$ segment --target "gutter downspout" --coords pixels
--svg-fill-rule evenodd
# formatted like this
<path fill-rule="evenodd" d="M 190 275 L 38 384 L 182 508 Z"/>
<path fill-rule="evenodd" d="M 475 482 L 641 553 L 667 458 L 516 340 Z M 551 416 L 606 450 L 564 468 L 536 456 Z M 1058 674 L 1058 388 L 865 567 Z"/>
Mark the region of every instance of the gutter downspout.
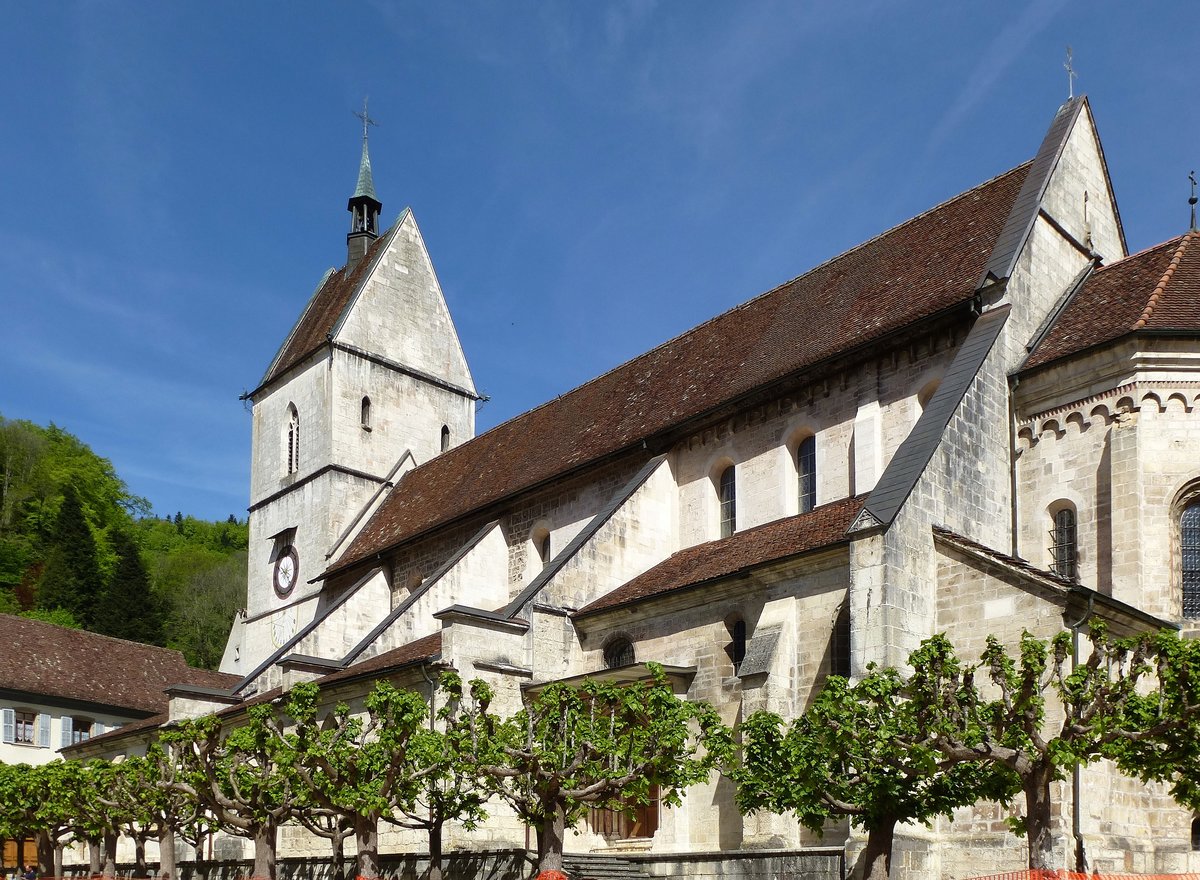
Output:
<path fill-rule="evenodd" d="M 1075 871 L 1082 873 L 1087 872 L 1087 861 L 1086 850 L 1081 828 L 1081 764 L 1076 760 L 1072 770 L 1072 831 L 1075 842 Z M 1080 659 L 1080 629 L 1094 615 L 1094 596 L 1089 594 L 1087 607 L 1082 618 L 1068 626 L 1072 633 L 1072 654 L 1073 670 L 1079 667 Z"/>

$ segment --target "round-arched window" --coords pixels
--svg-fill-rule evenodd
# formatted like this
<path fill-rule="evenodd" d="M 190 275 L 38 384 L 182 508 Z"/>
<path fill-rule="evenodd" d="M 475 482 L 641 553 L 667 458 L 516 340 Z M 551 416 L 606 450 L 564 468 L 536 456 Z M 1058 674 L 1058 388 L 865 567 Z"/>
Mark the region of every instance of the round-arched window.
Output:
<path fill-rule="evenodd" d="M 603 656 L 605 669 L 613 669 L 630 665 L 635 662 L 635 654 L 633 646 L 630 640 L 626 638 L 612 639 L 605 647 Z"/>

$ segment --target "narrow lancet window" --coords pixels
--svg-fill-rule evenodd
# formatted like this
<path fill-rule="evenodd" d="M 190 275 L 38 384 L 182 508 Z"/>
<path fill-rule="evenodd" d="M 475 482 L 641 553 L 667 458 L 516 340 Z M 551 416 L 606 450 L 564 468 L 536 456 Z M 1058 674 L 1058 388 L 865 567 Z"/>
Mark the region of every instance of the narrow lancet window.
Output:
<path fill-rule="evenodd" d="M 721 472 L 718 489 L 720 508 L 720 537 L 725 538 L 731 536 L 736 530 L 736 493 L 735 470 L 734 466 L 730 465 Z"/>
<path fill-rule="evenodd" d="M 798 482 L 799 513 L 807 513 L 813 510 L 816 505 L 816 445 L 814 436 L 808 436 L 798 446 L 796 452 L 796 462 Z"/>

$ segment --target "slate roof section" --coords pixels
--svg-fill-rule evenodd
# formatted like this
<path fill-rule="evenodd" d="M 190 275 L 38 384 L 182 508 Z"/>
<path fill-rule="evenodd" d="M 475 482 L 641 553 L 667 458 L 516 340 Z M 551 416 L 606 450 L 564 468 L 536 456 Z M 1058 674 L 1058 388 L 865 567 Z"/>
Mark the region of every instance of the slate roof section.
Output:
<path fill-rule="evenodd" d="M 43 696 L 49 701 L 56 699 L 79 701 L 139 714 L 152 714 L 166 711 L 168 703 L 165 688 L 181 683 L 227 689 L 237 682 L 237 676 L 189 667 L 180 652 L 8 615 L 0 615 L 0 645 L 4 654 L 0 666 L 0 688 Z"/>
<path fill-rule="evenodd" d="M 407 473 L 336 564 L 339 570 L 396 546 L 413 537 L 575 469 L 642 444 L 755 391 L 863 347 L 932 316 L 969 303 L 1031 164 L 1026 163 L 950 200 L 772 290 L 705 323 L 542 406 L 514 418 Z"/>
<path fill-rule="evenodd" d="M 839 544 L 848 540 L 846 532 L 861 508 L 865 495 L 839 500 L 816 508 L 811 512 L 790 517 L 736 533 L 728 538 L 708 542 L 682 550 L 625 584 L 579 610 L 572 616 L 579 618 L 743 573 L 766 564 Z"/>
<path fill-rule="evenodd" d="M 881 524 L 890 524 L 913 489 L 937 448 L 950 421 L 999 335 L 1011 310 L 1010 304 L 987 311 L 977 320 L 956 354 L 937 389 L 912 430 L 902 442 L 867 499 L 863 510 Z"/>
<path fill-rule="evenodd" d="M 294 328 L 288 336 L 265 373 L 258 390 L 272 382 L 300 363 L 327 342 L 356 293 L 399 227 L 399 222 L 372 243 L 363 257 L 354 265 L 329 272 L 310 300 Z"/>
<path fill-rule="evenodd" d="M 1028 371 L 1138 332 L 1200 332 L 1200 232 L 1191 232 L 1094 271 L 1026 361 L 1023 370 Z"/>
<path fill-rule="evenodd" d="M 1016 261 L 1035 223 L 1044 193 L 1079 114 L 1086 102 L 1086 98 L 1081 96 L 1069 100 L 1060 107 L 1041 145 L 1008 216 L 985 268 L 980 283 L 988 279 L 1002 280 L 1011 276 Z"/>

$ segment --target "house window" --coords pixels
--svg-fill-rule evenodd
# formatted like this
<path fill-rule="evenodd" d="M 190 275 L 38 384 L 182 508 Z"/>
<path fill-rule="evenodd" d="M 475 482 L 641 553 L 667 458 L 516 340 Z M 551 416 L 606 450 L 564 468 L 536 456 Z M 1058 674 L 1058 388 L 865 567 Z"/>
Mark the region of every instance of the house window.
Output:
<path fill-rule="evenodd" d="M 1052 571 L 1064 579 L 1075 580 L 1077 576 L 1077 534 L 1075 510 L 1070 507 L 1062 507 L 1053 516 L 1054 527 L 1051 532 Z"/>
<path fill-rule="evenodd" d="M 1191 826 L 1191 847 L 1192 851 L 1200 851 L 1200 817 L 1193 819 Z"/>
<path fill-rule="evenodd" d="M 813 510 L 816 505 L 816 449 L 815 436 L 808 436 L 798 446 L 796 452 L 796 463 L 798 483 L 799 513 L 807 513 Z"/>
<path fill-rule="evenodd" d="M 450 440 L 451 438 L 449 426 L 443 425 L 441 429 L 440 440 L 440 448 L 443 453 L 450 448 Z"/>
<path fill-rule="evenodd" d="M 550 534 L 547 532 L 536 539 L 536 544 L 539 558 L 543 567 L 550 561 L 551 553 Z"/>
<path fill-rule="evenodd" d="M 606 669 L 612 669 L 630 665 L 635 662 L 635 652 L 632 644 L 627 638 L 618 638 L 609 642 L 604 648 L 603 661 Z"/>
<path fill-rule="evenodd" d="M 371 416 L 371 402 L 369 397 L 365 396 L 362 399 L 360 408 L 361 426 L 364 430 L 370 431 L 372 429 Z"/>
<path fill-rule="evenodd" d="M 1200 618 L 1200 501 L 1195 501 L 1185 508 L 1180 518 L 1182 602 L 1182 615 L 1186 618 Z"/>
<path fill-rule="evenodd" d="M 725 538 L 731 536 L 736 530 L 736 494 L 735 471 L 734 465 L 730 465 L 721 472 L 718 483 L 718 493 L 720 508 L 720 537 Z"/>
<path fill-rule="evenodd" d="M 298 411 L 294 405 L 289 405 L 289 417 L 287 433 L 287 455 L 286 474 L 296 473 L 299 469 L 299 455 L 300 429 Z"/>
<path fill-rule="evenodd" d="M 36 734 L 37 714 L 32 712 L 17 710 L 14 713 L 14 725 L 13 742 L 18 743 L 32 745 L 36 743 Z"/>
<path fill-rule="evenodd" d="M 62 730 L 62 743 L 63 747 L 83 742 L 94 736 L 93 723 L 90 719 L 81 717 L 63 716 L 61 720 Z"/>

